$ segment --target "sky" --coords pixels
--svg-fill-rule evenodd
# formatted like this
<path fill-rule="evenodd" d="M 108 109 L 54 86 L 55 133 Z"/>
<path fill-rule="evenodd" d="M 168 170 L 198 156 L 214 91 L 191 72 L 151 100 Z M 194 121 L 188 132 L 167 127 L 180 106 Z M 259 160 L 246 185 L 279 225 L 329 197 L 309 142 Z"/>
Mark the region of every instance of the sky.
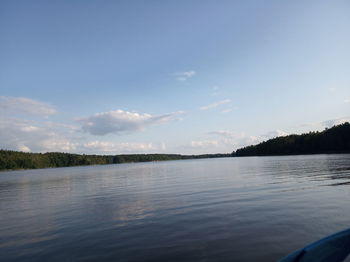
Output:
<path fill-rule="evenodd" d="M 0 4 L 0 148 L 30 152 L 49 152 L 53 151 L 92 154 L 165 153 L 199 154 L 210 153 L 228 153 L 246 145 L 255 144 L 273 137 L 319 130 L 350 120 L 350 1 L 255 1 L 249 0 L 235 1 L 215 0 L 143 1 L 70 1 L 2 0 Z"/>

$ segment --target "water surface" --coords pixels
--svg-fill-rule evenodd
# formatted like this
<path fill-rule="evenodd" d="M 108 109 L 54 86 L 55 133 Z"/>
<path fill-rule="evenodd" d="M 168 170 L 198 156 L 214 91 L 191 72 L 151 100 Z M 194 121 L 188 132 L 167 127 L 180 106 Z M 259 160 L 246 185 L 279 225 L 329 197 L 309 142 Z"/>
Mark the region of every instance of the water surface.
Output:
<path fill-rule="evenodd" d="M 329 234 L 350 227 L 350 155 L 326 155 L 208 159 L 64 168 L 6 172 L 0 172 L 0 261 L 196 261 L 275 261 L 290 252 Z"/>

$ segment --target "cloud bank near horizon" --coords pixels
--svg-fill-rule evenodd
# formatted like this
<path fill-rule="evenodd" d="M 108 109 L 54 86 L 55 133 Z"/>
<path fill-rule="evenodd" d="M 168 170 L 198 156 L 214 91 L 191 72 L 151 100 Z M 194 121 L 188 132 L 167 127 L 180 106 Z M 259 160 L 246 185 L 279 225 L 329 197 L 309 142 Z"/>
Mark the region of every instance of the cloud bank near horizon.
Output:
<path fill-rule="evenodd" d="M 77 120 L 69 119 L 63 122 L 53 120 L 60 113 L 55 107 L 44 102 L 22 97 L 10 97 L 0 96 L 0 106 L 2 113 L 0 117 L 0 148 L 5 149 L 29 152 L 38 152 L 59 151 L 77 153 L 121 154 L 126 153 L 182 153 L 186 154 L 217 153 L 228 153 L 245 146 L 255 144 L 275 137 L 287 135 L 289 133 L 278 129 L 262 134 L 254 135 L 228 130 L 218 130 L 200 133 L 184 138 L 177 138 L 176 143 L 169 143 L 166 132 L 163 136 L 147 142 L 148 139 L 125 139 L 123 135 L 128 134 L 138 134 L 152 126 L 156 126 L 178 120 L 184 112 L 175 112 L 157 115 L 120 110 L 98 113 Z M 314 126 L 321 129 L 349 121 L 349 116 L 320 122 L 309 126 Z M 192 128 L 189 121 L 185 128 Z M 215 108 L 212 103 L 208 108 Z M 221 102 L 214 105 L 226 104 Z M 102 140 L 95 138 L 106 137 Z M 195 111 L 190 113 L 195 115 Z"/>
<path fill-rule="evenodd" d="M 140 131 L 150 126 L 160 124 L 179 119 L 183 112 L 176 112 L 160 115 L 142 114 L 120 110 L 113 111 L 95 114 L 86 118 L 81 118 L 77 121 L 80 125 L 65 123 L 54 121 L 49 117 L 59 113 L 56 108 L 44 102 L 22 97 L 12 97 L 0 96 L 0 108 L 2 111 L 0 117 L 0 149 L 16 150 L 26 152 L 49 152 L 55 151 L 77 153 L 116 153 L 120 154 L 127 153 L 148 153 L 163 152 L 166 148 L 165 143 L 161 142 L 157 143 L 128 141 L 118 142 L 106 140 L 103 141 L 90 138 L 90 135 L 97 136 L 103 136 L 107 134 L 118 135 Z M 87 135 L 78 130 L 84 130 Z"/>

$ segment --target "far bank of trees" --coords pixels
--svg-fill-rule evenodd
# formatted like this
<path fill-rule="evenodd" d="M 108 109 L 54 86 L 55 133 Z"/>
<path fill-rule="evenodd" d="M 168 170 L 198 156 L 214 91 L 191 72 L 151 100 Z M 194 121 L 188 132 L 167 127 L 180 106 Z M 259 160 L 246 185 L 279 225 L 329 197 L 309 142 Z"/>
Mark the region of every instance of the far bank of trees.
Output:
<path fill-rule="evenodd" d="M 54 152 L 46 153 L 29 153 L 6 150 L 0 150 L 0 170 L 29 169 L 57 167 L 79 166 L 84 165 L 91 165 L 114 164 L 137 162 L 160 161 L 170 160 L 191 159 L 221 157 L 227 157 L 232 155 L 230 154 L 216 154 L 194 155 L 166 154 L 135 154 L 113 155 L 84 155 Z"/>
<path fill-rule="evenodd" d="M 239 149 L 235 152 L 232 153 L 238 156 L 256 156 L 279 155 L 306 154 L 331 153 L 350 153 L 350 125 L 347 121 L 346 123 L 338 125 L 320 132 L 311 132 L 299 135 L 290 135 L 271 139 L 256 145 L 249 146 Z"/>

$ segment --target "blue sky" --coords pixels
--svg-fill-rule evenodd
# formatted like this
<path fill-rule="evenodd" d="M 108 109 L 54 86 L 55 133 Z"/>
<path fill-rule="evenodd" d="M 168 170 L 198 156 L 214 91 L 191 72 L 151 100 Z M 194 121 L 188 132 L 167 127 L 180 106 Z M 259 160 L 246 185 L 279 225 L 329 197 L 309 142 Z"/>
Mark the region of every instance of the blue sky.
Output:
<path fill-rule="evenodd" d="M 280 135 L 316 130 L 349 120 L 350 116 L 350 1 L 8 1 L 0 1 L 0 148 L 38 152 L 57 151 L 106 154 L 129 153 L 179 153 L 190 154 L 226 152 Z"/>

